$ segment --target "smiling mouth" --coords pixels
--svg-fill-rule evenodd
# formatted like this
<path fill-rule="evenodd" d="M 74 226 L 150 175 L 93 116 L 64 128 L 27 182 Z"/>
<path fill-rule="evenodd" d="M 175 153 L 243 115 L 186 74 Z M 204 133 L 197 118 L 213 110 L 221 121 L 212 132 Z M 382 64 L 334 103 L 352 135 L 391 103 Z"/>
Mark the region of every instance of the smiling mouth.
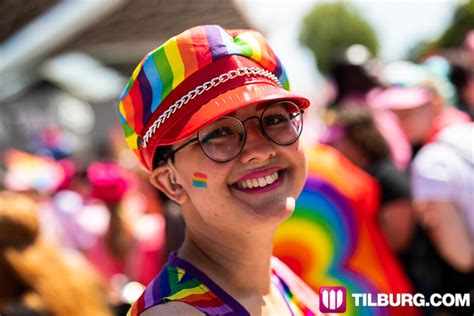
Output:
<path fill-rule="evenodd" d="M 230 186 L 238 190 L 246 192 L 253 192 L 258 193 L 273 189 L 278 186 L 282 183 L 282 177 L 285 170 L 278 170 L 264 177 L 258 177 L 250 179 L 246 179 L 238 182 Z"/>

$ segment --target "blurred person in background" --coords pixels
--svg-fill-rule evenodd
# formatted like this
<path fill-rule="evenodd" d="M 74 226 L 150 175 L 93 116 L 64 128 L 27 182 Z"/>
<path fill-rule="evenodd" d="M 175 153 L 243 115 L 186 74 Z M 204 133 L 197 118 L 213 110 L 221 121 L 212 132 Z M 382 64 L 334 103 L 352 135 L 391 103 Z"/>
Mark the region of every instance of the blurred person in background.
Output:
<path fill-rule="evenodd" d="M 335 95 L 329 106 L 331 108 L 337 108 L 343 104 L 346 106 L 365 106 L 366 102 L 366 97 L 369 92 L 380 85 L 376 77 L 369 73 L 364 64 L 355 64 L 342 59 L 337 62 L 335 62 L 330 71 L 329 77 L 333 85 Z"/>
<path fill-rule="evenodd" d="M 410 185 L 408 175 L 397 169 L 391 161 L 390 150 L 384 138 L 377 128 L 371 113 L 369 109 L 361 107 L 342 106 L 338 109 L 327 112 L 328 127 L 320 142 L 328 144 L 337 149 L 356 165 L 371 175 L 379 182 L 381 189 L 381 197 L 379 215 L 381 229 L 392 249 L 397 252 L 405 250 L 411 240 L 414 224 L 411 203 Z"/>
<path fill-rule="evenodd" d="M 87 177 L 91 187 L 90 199 L 89 203 L 98 203 L 106 208 L 106 212 L 102 218 L 104 225 L 101 230 L 97 232 L 89 245 L 83 249 L 87 257 L 100 272 L 112 283 L 120 276 L 126 279 L 122 281 L 137 281 L 143 284 L 148 284 L 159 271 L 164 263 L 165 244 L 164 219 L 161 213 L 161 203 L 157 202 L 153 203 L 145 194 L 147 190 L 146 185 L 141 183 L 140 179 L 115 163 L 94 162 L 88 166 Z M 120 291 L 120 287 L 115 290 Z"/>
<path fill-rule="evenodd" d="M 412 183 L 415 208 L 419 222 L 427 233 L 438 253 L 449 266 L 439 271 L 442 281 L 442 290 L 447 293 L 466 293 L 471 292 L 471 304 L 474 303 L 474 166 L 474 123 L 468 123 L 449 127 L 440 132 L 435 141 L 423 147 L 415 158 L 411 168 Z M 459 311 L 453 310 L 451 315 L 459 315 Z"/>
<path fill-rule="evenodd" d="M 8 189 L 30 195 L 37 204 L 39 221 L 44 239 L 65 252 L 76 252 L 84 256 L 105 281 L 107 293 L 118 315 L 124 315 L 123 309 L 128 310 L 130 301 L 135 301 L 136 293 L 158 273 L 165 260 L 165 236 L 164 221 L 161 211 L 162 207 L 151 185 L 114 162 L 111 154 L 100 153 L 99 157 L 110 162 L 93 162 L 85 166 L 71 157 L 55 161 L 52 157 L 35 155 L 11 149 L 5 153 L 5 163 L 7 168 L 6 181 Z"/>
<path fill-rule="evenodd" d="M 16 315 L 44 315 L 67 316 L 82 315 L 103 316 L 112 315 L 107 305 L 107 300 L 98 277 L 82 258 L 61 252 L 42 238 L 40 230 L 36 205 L 33 200 L 22 194 L 3 191 L 0 195 L 0 280 L 0 314 L 5 316 Z"/>
<path fill-rule="evenodd" d="M 449 76 L 450 81 L 452 82 L 456 89 L 456 106 L 463 111 L 470 115 L 471 119 L 474 119 L 474 29 L 467 34 L 463 47 L 455 50 L 449 50 L 441 55 L 446 57 L 451 66 L 451 70 Z"/>
<path fill-rule="evenodd" d="M 412 159 L 421 147 L 434 139 L 437 133 L 447 126 L 465 123 L 470 121 L 469 116 L 453 107 L 449 102 L 448 97 L 452 91 L 447 91 L 447 78 L 443 78 L 433 69 L 438 66 L 439 62 L 435 60 L 425 65 L 420 65 L 407 62 L 393 62 L 382 68 L 378 74 L 381 81 L 388 85 L 385 89 L 375 89 L 368 94 L 367 102 L 374 111 L 388 111 L 395 114 L 400 128 L 412 148 Z"/>
<path fill-rule="evenodd" d="M 166 265 L 130 310 L 130 315 L 289 315 L 294 314 L 319 315 L 318 296 L 282 262 L 272 256 L 272 242 L 277 226 L 294 212 L 294 202 L 303 187 L 307 172 L 304 153 L 298 142 L 302 127 L 302 111 L 310 105 L 306 98 L 288 92 L 289 86 L 285 71 L 266 41 L 258 32 L 251 30 L 225 30 L 215 24 L 191 28 L 168 40 L 160 47 L 146 55 L 135 70 L 121 97 L 119 108 L 127 142 L 150 173 L 150 180 L 153 185 L 181 206 L 186 225 L 185 241 L 178 251 L 172 253 Z"/>
<path fill-rule="evenodd" d="M 470 121 L 469 116 L 451 106 L 436 81 L 437 77 L 425 70 L 423 66 L 406 63 L 393 65 L 390 70 L 396 73 L 399 80 L 405 84 L 371 92 L 368 97 L 368 102 L 374 111 L 387 111 L 396 114 L 398 125 L 412 149 L 412 156 L 416 160 L 417 154 L 426 146 L 435 141 L 440 133 L 450 126 L 462 125 Z M 452 239 L 446 244 L 446 239 L 440 239 L 425 222 L 430 222 L 430 218 L 436 218 L 448 213 L 434 211 L 430 212 L 426 211 L 426 200 L 421 204 L 415 202 L 414 213 L 417 225 L 411 242 L 408 248 L 399 255 L 418 292 L 425 294 L 458 292 L 470 287 L 465 284 L 471 282 L 470 276 L 466 275 L 466 254 L 447 258 L 444 247 L 449 244 L 452 249 L 459 249 Z M 449 228 L 456 231 L 456 235 L 451 236 L 462 243 L 465 237 L 465 224 L 456 219 L 460 213 L 449 212 L 451 220 L 445 222 Z M 418 172 L 410 174 L 415 201 L 419 201 L 421 191 L 430 189 L 421 189 L 419 185 L 428 181 L 414 181 L 422 169 L 424 175 L 431 174 L 435 175 L 437 171 L 432 169 L 420 168 L 420 162 L 417 162 Z M 435 308 L 431 306 L 424 309 L 425 315 L 441 315 L 445 312 L 444 308 Z M 447 315 L 460 315 L 463 311 L 456 311 Z M 440 225 L 440 232 L 446 233 Z M 444 170 L 438 170 L 442 175 Z M 434 167 L 436 163 L 430 163 Z M 459 270 L 460 265 L 463 269 Z"/>

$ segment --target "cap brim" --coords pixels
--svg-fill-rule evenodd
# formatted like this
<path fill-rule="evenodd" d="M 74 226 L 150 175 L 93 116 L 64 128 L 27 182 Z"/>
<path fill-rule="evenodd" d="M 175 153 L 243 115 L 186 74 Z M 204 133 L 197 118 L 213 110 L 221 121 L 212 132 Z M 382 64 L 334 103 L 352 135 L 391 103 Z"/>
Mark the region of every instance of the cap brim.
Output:
<path fill-rule="evenodd" d="M 405 110 L 419 107 L 429 103 L 433 97 L 431 92 L 427 89 L 420 87 L 393 87 L 380 91 L 372 91 L 368 96 L 368 102 L 371 107 L 375 109 L 396 110 Z"/>
<path fill-rule="evenodd" d="M 301 96 L 289 92 L 280 87 L 265 83 L 258 82 L 241 86 L 223 93 L 201 106 L 194 111 L 181 118 L 165 132 L 163 136 L 158 142 L 158 146 L 172 145 L 186 139 L 196 133 L 199 129 L 223 116 L 242 108 L 264 102 L 284 100 L 289 100 L 294 102 L 303 110 L 307 108 L 310 104 L 309 100 Z"/>

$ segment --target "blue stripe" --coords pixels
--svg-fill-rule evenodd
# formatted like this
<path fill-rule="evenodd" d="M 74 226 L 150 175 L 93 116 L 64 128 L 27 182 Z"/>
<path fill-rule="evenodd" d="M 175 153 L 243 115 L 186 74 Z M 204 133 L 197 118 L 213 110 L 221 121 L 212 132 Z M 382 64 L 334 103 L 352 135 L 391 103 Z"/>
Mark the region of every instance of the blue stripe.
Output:
<path fill-rule="evenodd" d="M 147 78 L 152 90 L 152 97 L 150 109 L 151 113 L 154 113 L 162 101 L 161 97 L 163 88 L 162 81 L 154 62 L 151 54 L 144 62 L 143 66 L 143 70 Z"/>
<path fill-rule="evenodd" d="M 132 87 L 133 79 L 130 77 L 124 90 L 123 90 L 121 95 L 119 99 L 122 100 L 126 95 L 129 92 L 131 85 Z"/>
<path fill-rule="evenodd" d="M 119 112 L 119 114 L 120 120 L 122 124 L 128 124 L 125 118 L 122 114 L 122 113 Z"/>
<path fill-rule="evenodd" d="M 198 181 L 193 181 L 193 186 L 200 188 L 207 188 L 207 183 L 205 183 Z"/>

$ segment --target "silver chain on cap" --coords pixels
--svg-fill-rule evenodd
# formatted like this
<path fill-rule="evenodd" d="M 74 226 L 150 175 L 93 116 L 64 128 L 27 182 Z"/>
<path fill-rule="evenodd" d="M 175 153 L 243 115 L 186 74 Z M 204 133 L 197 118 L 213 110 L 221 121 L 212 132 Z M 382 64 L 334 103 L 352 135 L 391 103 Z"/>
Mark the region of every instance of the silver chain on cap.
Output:
<path fill-rule="evenodd" d="M 198 86 L 183 96 L 167 109 L 164 113 L 160 115 L 148 129 L 143 138 L 142 148 L 146 148 L 147 144 L 149 140 L 160 126 L 162 124 L 173 114 L 180 108 L 191 100 L 214 87 L 220 86 L 219 85 L 237 77 L 248 75 L 259 75 L 270 79 L 282 87 L 282 85 L 278 78 L 272 73 L 264 69 L 251 67 L 242 67 L 222 74 Z"/>

